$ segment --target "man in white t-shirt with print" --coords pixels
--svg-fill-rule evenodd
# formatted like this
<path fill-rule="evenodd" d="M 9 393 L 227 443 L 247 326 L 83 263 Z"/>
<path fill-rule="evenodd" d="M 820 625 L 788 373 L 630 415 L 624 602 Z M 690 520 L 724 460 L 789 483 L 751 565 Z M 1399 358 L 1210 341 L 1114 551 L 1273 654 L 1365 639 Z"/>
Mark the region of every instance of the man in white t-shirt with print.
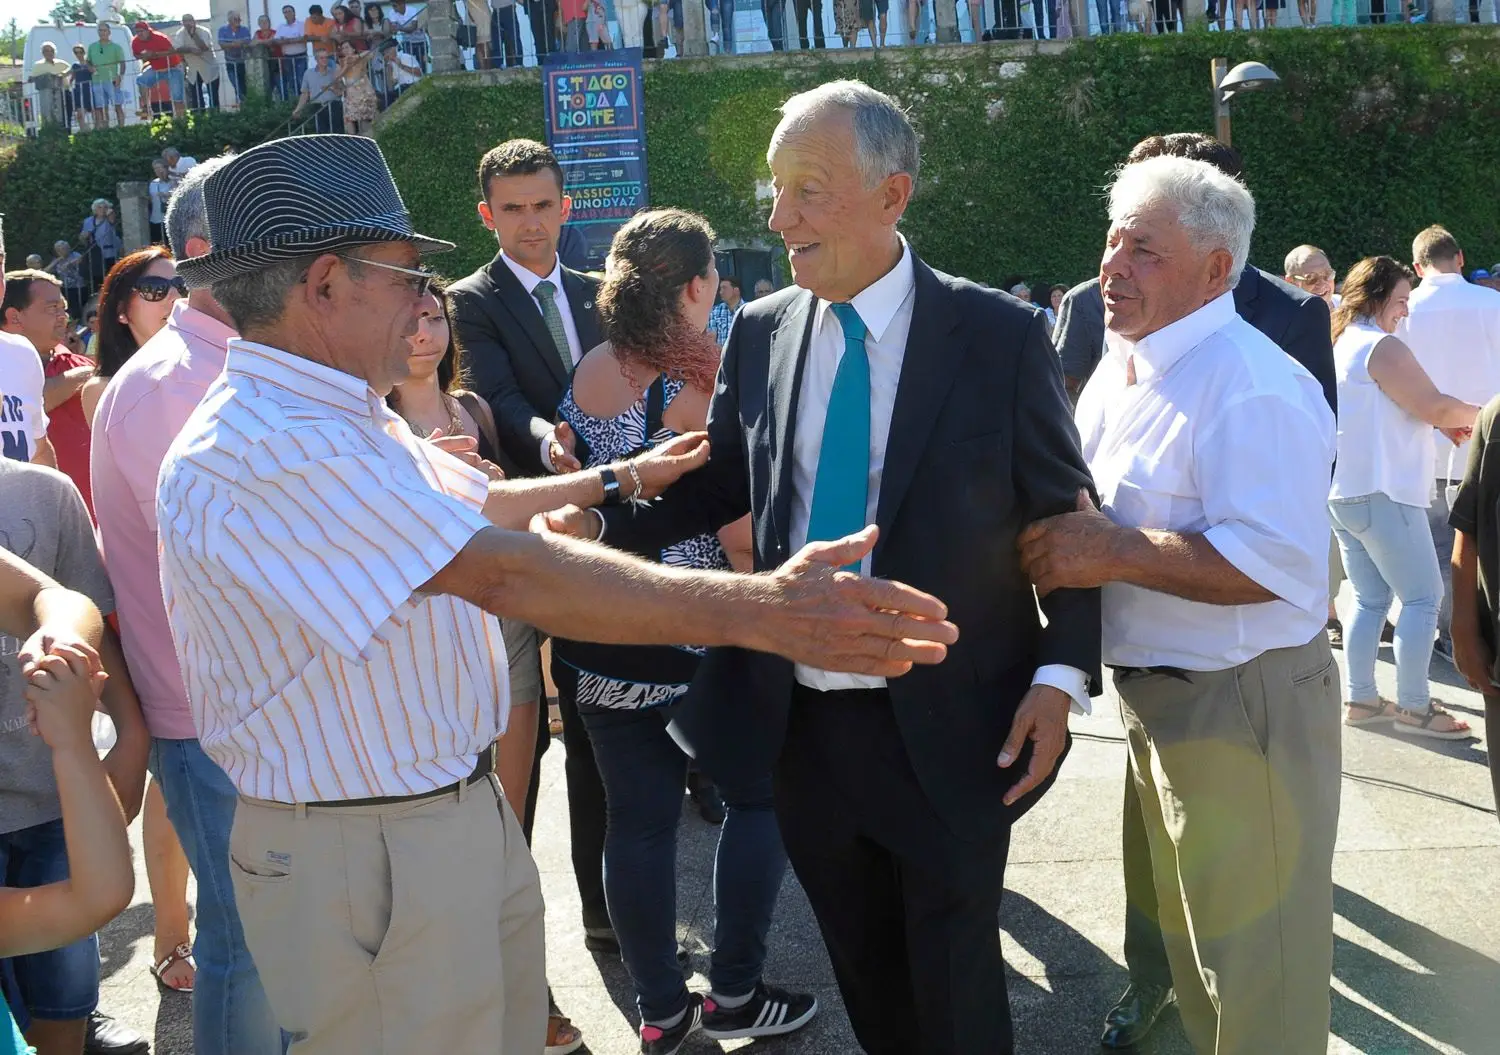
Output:
<path fill-rule="evenodd" d="M 26 338 L 0 332 L 0 457 L 23 461 L 32 461 L 56 468 L 56 459 L 50 441 L 46 438 L 48 421 L 43 404 L 44 377 L 41 363 L 34 348 Z M 6 271 L 3 231 L 3 216 L 0 216 L 0 276 Z"/>

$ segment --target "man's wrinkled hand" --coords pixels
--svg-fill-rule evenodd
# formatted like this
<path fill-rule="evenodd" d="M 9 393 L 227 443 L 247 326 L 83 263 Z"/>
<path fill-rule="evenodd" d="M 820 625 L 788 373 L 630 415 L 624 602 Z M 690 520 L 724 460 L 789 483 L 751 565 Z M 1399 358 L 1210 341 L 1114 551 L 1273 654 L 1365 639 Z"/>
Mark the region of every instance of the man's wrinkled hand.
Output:
<path fill-rule="evenodd" d="M 539 534 L 552 533 L 570 536 L 587 541 L 596 541 L 601 527 L 600 517 L 591 509 L 584 509 L 574 505 L 568 505 L 558 509 L 536 514 L 532 519 L 529 526 L 530 532 Z"/>
<path fill-rule="evenodd" d="M 1026 527 L 1016 539 L 1023 569 L 1043 598 L 1058 588 L 1092 588 L 1111 580 L 1114 562 L 1114 546 L 1122 530 L 1095 506 L 1087 491 L 1081 489 L 1078 493 L 1075 511 L 1043 519 Z"/>
<path fill-rule="evenodd" d="M 683 475 L 704 465 L 710 456 L 710 447 L 706 432 L 691 432 L 678 436 L 634 459 L 635 470 L 641 481 L 641 492 L 633 497 L 649 500 L 658 496 Z"/>
<path fill-rule="evenodd" d="M 1032 686 L 1023 698 L 997 762 L 1000 768 L 1007 769 L 1018 759 L 1027 741 L 1032 743 L 1032 755 L 1027 771 L 1004 797 L 1004 805 L 1011 805 L 1045 781 L 1054 769 L 1066 746 L 1068 719 L 1072 701 L 1068 694 L 1052 686 L 1038 684 Z"/>
<path fill-rule="evenodd" d="M 914 664 L 934 665 L 946 659 L 947 647 L 958 639 L 958 628 L 946 620 L 947 608 L 938 598 L 900 583 L 861 576 L 839 569 L 862 560 L 875 544 L 877 529 L 870 527 L 838 541 L 810 543 L 769 576 L 777 591 L 765 614 L 745 625 L 750 646 L 825 670 L 889 677 L 904 675 Z"/>

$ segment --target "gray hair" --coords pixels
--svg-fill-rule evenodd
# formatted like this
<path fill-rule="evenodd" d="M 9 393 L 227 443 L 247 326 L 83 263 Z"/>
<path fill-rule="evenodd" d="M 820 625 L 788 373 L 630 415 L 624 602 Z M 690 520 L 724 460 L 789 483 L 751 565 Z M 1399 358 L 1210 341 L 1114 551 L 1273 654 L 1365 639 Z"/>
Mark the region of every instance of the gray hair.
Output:
<path fill-rule="evenodd" d="M 830 109 L 844 110 L 851 116 L 855 143 L 855 160 L 867 189 L 896 173 L 908 173 L 915 189 L 919 170 L 920 155 L 917 135 L 905 111 L 889 96 L 857 80 L 841 80 L 827 83 L 791 97 L 781 106 L 782 120 L 772 137 L 772 149 L 787 134 L 804 129 Z"/>
<path fill-rule="evenodd" d="M 180 151 L 174 146 L 165 146 L 162 151 L 162 156 L 164 157 L 169 154 L 174 154 L 180 156 Z"/>
<path fill-rule="evenodd" d="M 308 256 L 277 263 L 213 282 L 211 288 L 212 296 L 228 314 L 241 334 L 253 329 L 272 325 L 280 320 L 284 312 L 287 293 L 302 279 L 316 257 Z"/>
<path fill-rule="evenodd" d="M 203 194 L 203 185 L 206 179 L 229 162 L 233 155 L 226 154 L 201 163 L 189 170 L 169 199 L 164 221 L 169 246 L 175 257 L 181 258 L 185 255 L 188 240 L 197 237 L 212 242 L 206 218 Z"/>
<path fill-rule="evenodd" d="M 1226 249 L 1233 261 L 1229 287 L 1234 288 L 1247 262 L 1255 220 L 1255 202 L 1245 185 L 1207 162 L 1171 156 L 1161 156 L 1122 167 L 1109 191 L 1109 217 L 1114 225 L 1129 215 L 1157 203 L 1175 206 L 1178 220 L 1198 248 L 1207 251 Z"/>

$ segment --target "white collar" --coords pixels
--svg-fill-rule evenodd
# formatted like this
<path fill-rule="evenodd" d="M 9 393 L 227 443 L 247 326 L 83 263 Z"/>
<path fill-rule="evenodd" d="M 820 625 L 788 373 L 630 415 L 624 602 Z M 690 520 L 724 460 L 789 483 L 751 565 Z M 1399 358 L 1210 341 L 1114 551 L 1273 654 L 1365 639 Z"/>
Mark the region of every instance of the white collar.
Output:
<path fill-rule="evenodd" d="M 901 236 L 902 254 L 897 263 L 891 270 L 855 295 L 849 302 L 865 326 L 869 339 L 879 342 L 901 307 L 915 289 L 915 269 L 909 245 Z M 819 298 L 817 309 L 817 325 L 821 327 L 832 306 L 831 302 Z"/>
<path fill-rule="evenodd" d="M 1133 356 L 1135 360 L 1137 380 L 1142 383 L 1167 371 L 1186 354 L 1237 317 L 1231 290 L 1196 310 L 1139 340 L 1134 342 L 1106 330 L 1106 345 L 1123 359 Z"/>
<path fill-rule="evenodd" d="M 501 250 L 501 258 L 520 282 L 527 293 L 534 296 L 535 287 L 545 280 L 511 258 Z M 555 256 L 553 269 L 545 279 L 553 284 L 555 290 L 562 290 L 562 280 L 560 258 Z"/>

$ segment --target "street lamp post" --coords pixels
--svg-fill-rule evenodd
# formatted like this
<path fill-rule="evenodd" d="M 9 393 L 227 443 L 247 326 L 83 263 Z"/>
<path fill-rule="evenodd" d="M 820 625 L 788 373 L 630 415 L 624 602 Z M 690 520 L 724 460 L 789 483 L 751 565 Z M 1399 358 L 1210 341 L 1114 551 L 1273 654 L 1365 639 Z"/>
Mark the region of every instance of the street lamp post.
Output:
<path fill-rule="evenodd" d="M 1235 95 L 1247 91 L 1266 87 L 1280 81 L 1279 76 L 1261 62 L 1244 62 L 1229 70 L 1226 58 L 1214 58 L 1211 64 L 1211 72 L 1216 138 L 1226 146 L 1231 145 L 1231 126 L 1229 102 Z"/>

